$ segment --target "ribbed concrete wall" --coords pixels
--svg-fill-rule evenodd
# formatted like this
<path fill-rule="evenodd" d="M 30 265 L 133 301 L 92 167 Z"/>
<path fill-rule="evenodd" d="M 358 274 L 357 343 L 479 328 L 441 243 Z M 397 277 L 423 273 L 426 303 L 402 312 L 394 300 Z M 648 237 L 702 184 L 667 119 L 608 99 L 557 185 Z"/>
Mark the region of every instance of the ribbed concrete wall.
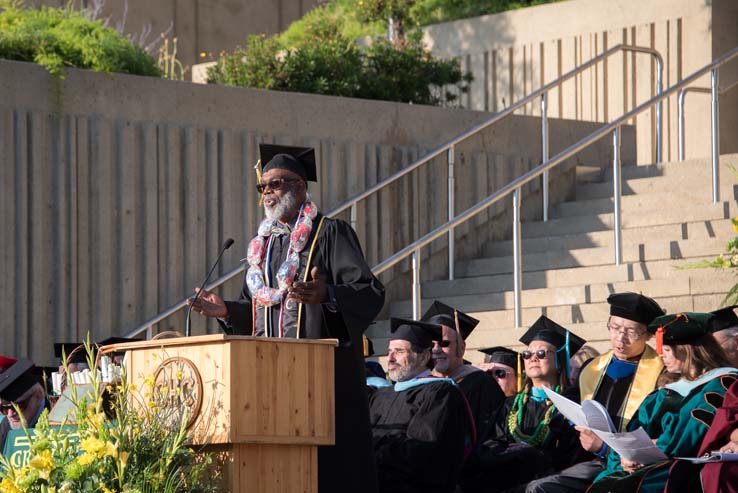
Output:
<path fill-rule="evenodd" d="M 656 48 L 664 58 L 663 83 L 668 87 L 738 44 L 738 3 L 733 0 L 573 0 L 427 27 L 426 39 L 435 55 L 460 58 L 463 68 L 473 73 L 475 78 L 470 92 L 462 97 L 463 106 L 475 110 L 497 111 L 617 44 L 628 44 Z M 656 94 L 656 65 L 648 54 L 619 54 L 589 69 L 549 94 L 549 116 L 604 122 L 620 116 Z M 709 155 L 710 104 L 709 95 L 689 94 L 686 104 L 687 129 L 686 154 L 688 158 Z M 738 140 L 735 136 L 738 93 L 737 88 L 721 97 L 721 153 L 737 152 Z M 639 164 L 654 163 L 656 153 L 651 141 L 655 131 L 655 110 L 649 110 L 636 117 Z M 663 158 L 665 162 L 676 159 L 678 154 L 677 127 L 677 97 L 673 96 L 664 103 Z M 721 68 L 721 86 L 726 87 L 738 79 L 737 63 Z M 540 104 L 538 100 L 521 113 L 540 116 Z M 710 87 L 709 75 L 700 81 L 700 87 Z"/>
<path fill-rule="evenodd" d="M 242 257 L 260 219 L 252 167 L 257 159 L 258 141 L 313 145 L 318 151 L 320 182 L 310 190 L 325 211 L 486 117 L 487 113 L 328 97 L 200 85 L 129 76 L 118 76 L 71 70 L 58 82 L 40 67 L 26 63 L 0 62 L 0 165 L 2 207 L 0 247 L 1 291 L 6 295 L 0 325 L 0 354 L 24 355 L 48 364 L 52 342 L 78 339 L 91 330 L 95 338 L 124 333 L 188 294 L 199 284 L 225 238 L 234 237 L 237 243 L 224 257 L 220 273 L 233 269 Z M 411 175 L 359 206 L 357 231 L 372 265 L 445 221 L 447 176 L 445 158 Z M 456 211 L 463 210 L 540 161 L 539 122 L 533 117 L 517 116 L 458 147 Z M 488 237 L 510 234 L 489 223 L 488 214 L 474 224 L 482 227 L 460 229 L 459 251 L 468 255 L 478 253 Z M 552 121 L 552 149 L 559 150 L 595 129 L 591 123 Z M 579 156 L 578 162 L 600 162 L 610 158 L 609 144 L 605 142 Z M 447 270 L 443 257 L 426 270 L 426 278 Z M 554 183 L 553 194 L 566 197 L 572 182 Z M 626 163 L 634 160 L 632 131 L 626 142 Z M 161 328 L 183 328 L 183 317 L 177 316 Z M 224 290 L 226 296 L 236 297 L 240 282 L 234 282 Z M 441 251 L 447 244 L 440 239 L 425 255 Z M 196 316 L 193 333 L 207 330 L 200 317 Z M 389 285 L 396 270 L 383 278 Z M 493 212 L 502 214 L 503 204 Z"/>

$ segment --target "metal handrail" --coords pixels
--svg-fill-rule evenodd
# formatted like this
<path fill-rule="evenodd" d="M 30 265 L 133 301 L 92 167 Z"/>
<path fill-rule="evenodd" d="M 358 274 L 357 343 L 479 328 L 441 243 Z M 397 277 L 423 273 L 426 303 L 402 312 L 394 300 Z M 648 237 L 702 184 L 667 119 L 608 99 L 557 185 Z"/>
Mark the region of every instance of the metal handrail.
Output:
<path fill-rule="evenodd" d="M 687 87 L 680 90 L 678 96 L 678 157 L 679 161 L 683 161 L 685 158 L 685 124 L 684 105 L 686 94 L 691 92 L 711 94 L 711 88 L 697 87 Z M 728 92 L 732 89 L 738 86 L 738 80 L 727 87 L 722 89 L 718 89 L 718 94 L 722 95 Z"/>
<path fill-rule="evenodd" d="M 454 204 L 454 182 L 455 146 L 461 142 L 500 121 L 541 96 L 542 140 L 542 163 L 548 159 L 548 135 L 547 96 L 548 92 L 601 61 L 620 51 L 648 54 L 655 59 L 657 68 L 657 93 L 661 94 L 662 88 L 663 58 L 659 52 L 652 48 L 632 45 L 618 44 L 596 56 L 503 109 L 482 122 L 461 133 L 400 170 L 327 212 L 326 216 L 331 217 L 350 209 L 350 221 L 352 228 L 356 227 L 356 208 L 358 203 L 422 166 L 445 152 L 448 157 L 448 217 L 450 221 L 455 217 Z M 153 326 L 186 306 L 186 300 L 182 300 L 154 317 L 148 319 L 126 336 L 133 337 L 145 331 L 150 339 Z M 658 104 L 656 116 L 657 123 L 656 132 L 656 161 L 661 162 L 662 118 L 661 103 Z M 209 290 L 224 284 L 243 271 L 244 266 L 240 265 L 206 286 Z M 452 228 L 448 233 L 448 249 L 449 279 L 454 280 L 454 232 Z M 548 177 L 546 172 L 543 179 L 543 219 L 548 221 Z"/>
<path fill-rule="evenodd" d="M 620 218 L 621 179 L 620 172 L 620 127 L 629 120 L 690 84 L 710 70 L 713 74 L 713 81 L 717 81 L 716 71 L 722 65 L 738 56 L 738 46 L 674 85 L 582 139 L 562 151 L 551 159 L 522 175 L 457 216 L 452 220 L 430 232 L 374 267 L 373 272 L 378 274 L 388 269 L 409 256 L 413 255 L 413 269 L 419 269 L 413 272 L 413 280 L 420 279 L 420 250 L 451 229 L 456 227 L 472 218 L 509 194 L 513 192 L 513 235 L 515 324 L 518 328 L 521 324 L 521 313 L 520 292 L 521 288 L 520 209 L 519 189 L 548 170 L 606 136 L 612 130 L 613 136 L 614 155 L 613 160 L 614 171 L 615 263 L 619 266 L 622 262 L 622 254 Z M 419 287 L 413 286 L 413 294 L 419 298 L 413 300 L 413 316 L 418 319 L 420 306 Z M 719 189 L 717 179 L 717 168 L 713 165 L 713 196 L 719 196 Z M 713 125 L 713 146 L 716 144 L 717 125 Z M 713 83 L 713 99 L 716 99 L 717 85 Z"/>

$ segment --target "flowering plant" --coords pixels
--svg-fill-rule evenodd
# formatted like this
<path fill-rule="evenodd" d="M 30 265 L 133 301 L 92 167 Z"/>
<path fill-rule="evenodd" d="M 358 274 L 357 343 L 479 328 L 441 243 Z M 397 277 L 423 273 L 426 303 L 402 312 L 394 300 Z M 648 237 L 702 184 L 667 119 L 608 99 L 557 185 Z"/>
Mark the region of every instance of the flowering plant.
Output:
<path fill-rule="evenodd" d="M 146 379 L 142 390 L 128 383 L 126 375 L 115 385 L 102 386 L 95 364 L 91 364 L 91 390 L 81 397 L 73 386 L 71 395 L 76 421 L 76 427 L 62 423 L 61 427 L 49 426 L 47 411 L 43 412 L 33 433 L 25 429 L 30 445 L 30 459 L 25 465 L 17 466 L 5 457 L 0 457 L 5 474 L 0 484 L 0 493 L 89 493 L 150 493 L 207 492 L 216 491 L 211 456 L 197 453 L 187 445 L 187 413 L 162 404 L 170 398 L 155 389 L 153 377 Z M 93 361 L 89 342 L 85 345 L 88 352 L 88 360 Z"/>

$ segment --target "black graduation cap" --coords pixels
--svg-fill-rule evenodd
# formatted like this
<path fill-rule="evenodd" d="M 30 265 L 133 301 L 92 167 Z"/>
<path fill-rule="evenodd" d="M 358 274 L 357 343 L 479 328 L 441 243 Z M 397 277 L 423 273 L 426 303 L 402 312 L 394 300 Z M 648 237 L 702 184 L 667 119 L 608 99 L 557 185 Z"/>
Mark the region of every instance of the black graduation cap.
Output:
<path fill-rule="evenodd" d="M 730 328 L 738 327 L 738 317 L 735 313 L 734 310 L 738 305 L 734 305 L 710 312 L 714 315 L 712 322 L 712 330 L 715 332 Z"/>
<path fill-rule="evenodd" d="M 286 169 L 295 173 L 302 177 L 306 181 L 317 182 L 315 152 L 315 148 L 268 144 L 259 144 L 260 158 L 262 169 L 262 173 L 274 168 L 281 169 Z"/>
<path fill-rule="evenodd" d="M 543 315 L 528 329 L 528 331 L 518 340 L 527 345 L 536 340 L 547 342 L 553 345 L 559 350 L 565 347 L 568 334 L 569 344 L 569 354 L 572 355 L 578 351 L 587 341 Z"/>
<path fill-rule="evenodd" d="M 712 333 L 714 315 L 711 313 L 683 312 L 679 313 L 666 315 L 654 319 L 648 327 L 648 332 L 656 335 L 656 340 L 657 352 L 661 354 L 662 344 L 689 344 L 695 341 L 704 335 Z"/>
<path fill-rule="evenodd" d="M 32 370 L 34 366 L 33 362 L 27 359 L 18 360 L 0 374 L 0 399 L 11 402 L 15 401 L 30 389 L 38 382 L 38 378 L 34 377 Z"/>
<path fill-rule="evenodd" d="M 647 325 L 657 317 L 664 315 L 665 311 L 653 299 L 643 295 L 631 292 L 611 294 L 606 300 L 610 305 L 610 315 L 620 317 Z"/>
<path fill-rule="evenodd" d="M 503 364 L 515 369 L 517 368 L 519 353 L 506 347 L 498 346 L 481 349 L 478 350 L 485 354 L 485 363 L 496 363 Z"/>
<path fill-rule="evenodd" d="M 418 347 L 425 349 L 430 349 L 433 345 L 433 341 L 438 341 L 442 340 L 442 329 L 440 325 L 433 323 L 408 319 L 396 318 L 390 318 L 390 341 L 395 340 L 406 340 Z"/>
<path fill-rule="evenodd" d="M 61 360 L 63 353 L 67 358 L 67 363 L 71 363 L 78 364 L 87 362 L 87 352 L 84 347 L 84 343 L 74 343 L 67 342 L 63 343 L 54 343 L 54 355 Z M 95 348 L 93 344 L 93 358 Z M 76 352 L 72 352 L 76 350 Z"/>
<path fill-rule="evenodd" d="M 435 301 L 422 317 L 420 320 L 441 325 L 445 325 L 452 328 L 456 328 L 456 324 L 455 317 L 458 317 L 459 330 L 463 339 L 466 340 L 467 338 L 478 324 L 478 320 L 439 301 Z"/>

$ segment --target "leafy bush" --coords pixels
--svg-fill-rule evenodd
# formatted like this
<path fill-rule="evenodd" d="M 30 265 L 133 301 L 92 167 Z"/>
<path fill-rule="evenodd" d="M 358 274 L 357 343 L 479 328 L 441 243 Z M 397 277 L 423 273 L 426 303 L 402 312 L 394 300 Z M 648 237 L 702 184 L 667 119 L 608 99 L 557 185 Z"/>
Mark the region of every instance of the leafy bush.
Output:
<path fill-rule="evenodd" d="M 61 75 L 63 67 L 72 67 L 105 72 L 118 72 L 140 75 L 159 76 L 160 72 L 154 59 L 141 48 L 136 46 L 112 28 L 104 27 L 101 21 L 91 21 L 80 12 L 73 10 L 71 4 L 66 7 L 58 8 L 24 9 L 20 2 L 11 0 L 0 0 L 0 58 L 13 60 L 34 62 L 43 65 L 52 74 Z"/>
<path fill-rule="evenodd" d="M 455 95 L 442 89 L 452 84 L 465 92 L 471 77 L 462 75 L 457 60 L 435 60 L 423 46 L 419 32 L 409 36 L 400 50 L 381 37 L 375 37 L 366 48 L 361 49 L 354 40 L 345 34 L 346 19 L 327 7 L 314 9 L 312 14 L 302 19 L 299 32 L 294 30 L 290 38 L 294 44 L 288 46 L 281 37 L 250 36 L 246 46 L 220 58 L 215 66 L 209 70 L 209 82 L 247 87 L 405 102 L 420 104 L 448 104 L 455 100 Z"/>

